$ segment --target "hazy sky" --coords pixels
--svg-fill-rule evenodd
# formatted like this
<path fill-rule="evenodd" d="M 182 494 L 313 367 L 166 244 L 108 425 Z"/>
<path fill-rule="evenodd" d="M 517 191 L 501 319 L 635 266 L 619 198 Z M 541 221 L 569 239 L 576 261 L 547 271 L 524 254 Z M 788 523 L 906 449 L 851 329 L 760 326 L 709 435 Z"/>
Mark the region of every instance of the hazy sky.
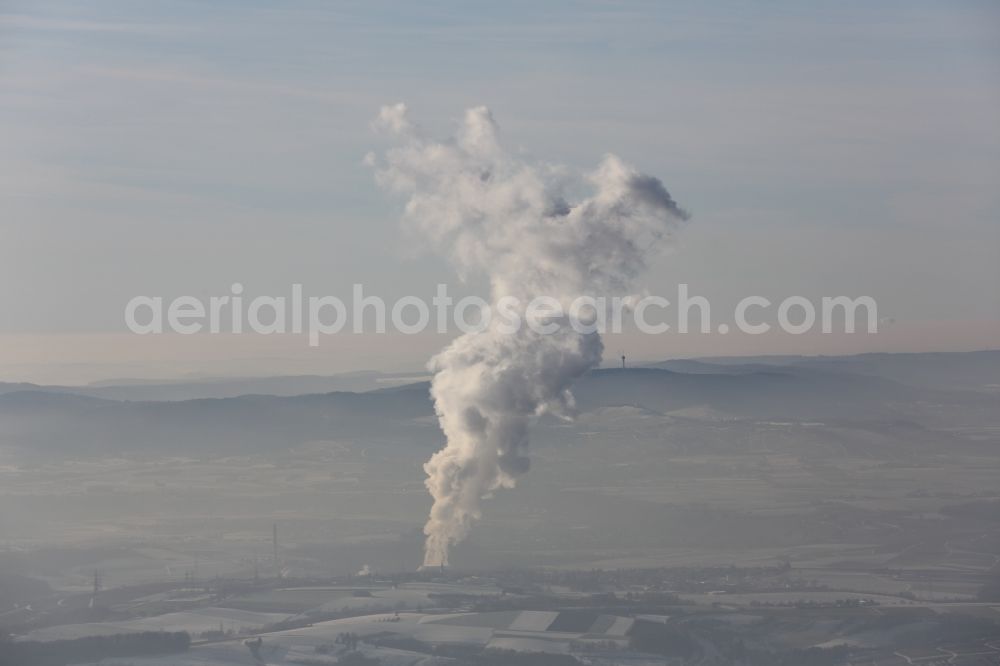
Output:
<path fill-rule="evenodd" d="M 954 349 L 1000 345 L 1000 7 L 995 3 L 545 3 L 229 2 L 6 2 L 0 9 L 0 379 L 76 380 L 109 374 L 356 369 L 360 367 L 417 366 L 436 341 L 383 355 L 387 342 L 344 341 L 317 352 L 286 342 L 248 341 L 244 352 L 218 341 L 186 342 L 151 366 L 152 342 L 122 341 L 124 303 L 134 295 L 222 294 L 237 280 L 252 294 L 283 294 L 297 281 L 309 292 L 347 295 L 355 281 L 387 297 L 432 294 L 434 283 L 455 280 L 446 263 L 397 235 L 399 207 L 379 190 L 361 159 L 380 142 L 368 126 L 381 104 L 405 100 L 417 121 L 444 135 L 468 105 L 490 105 L 508 144 L 536 157 L 587 169 L 611 151 L 662 179 L 674 197 L 694 214 L 674 254 L 657 261 L 645 284 L 670 294 L 681 280 L 722 308 L 753 292 L 772 297 L 871 294 L 899 332 L 879 340 L 794 342 L 797 353 L 899 348 Z M 746 340 L 718 338 L 701 343 L 645 342 L 644 355 L 778 351 L 781 347 L 746 347 Z"/>

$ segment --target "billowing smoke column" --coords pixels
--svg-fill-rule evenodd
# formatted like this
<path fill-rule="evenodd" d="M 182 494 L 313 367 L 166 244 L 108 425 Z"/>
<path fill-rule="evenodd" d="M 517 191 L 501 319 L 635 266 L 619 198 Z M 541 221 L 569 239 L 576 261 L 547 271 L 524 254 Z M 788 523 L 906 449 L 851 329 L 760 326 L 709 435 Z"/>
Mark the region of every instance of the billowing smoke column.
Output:
<path fill-rule="evenodd" d="M 598 332 L 570 325 L 567 317 L 534 318 L 538 325 L 527 326 L 528 302 L 539 296 L 555 299 L 566 313 L 577 297 L 623 295 L 644 267 L 646 254 L 669 237 L 677 222 L 687 218 L 657 178 L 641 174 L 614 156 L 606 156 L 594 172 L 575 179 L 568 169 L 528 163 L 504 151 L 499 144 L 496 125 L 488 109 L 480 107 L 467 110 L 455 140 L 442 142 L 425 139 L 409 120 L 403 104 L 382 108 L 375 125 L 397 137 L 398 145 L 388 151 L 383 160 L 372 159 L 381 185 L 406 197 L 405 219 L 433 245 L 446 251 L 463 277 L 477 272 L 489 276 L 492 307 L 507 313 L 503 320 L 495 315 L 482 331 L 461 335 L 431 360 L 433 400 L 447 443 L 424 466 L 433 504 L 426 527 L 425 567 L 447 565 L 450 547 L 466 537 L 473 522 L 481 517 L 481 502 L 499 488 L 511 488 L 528 467 L 528 423 L 545 412 L 570 419 L 574 406 L 570 389 L 576 380 L 600 363 L 603 346 Z M 591 195 L 571 205 L 562 192 L 582 189 Z"/>

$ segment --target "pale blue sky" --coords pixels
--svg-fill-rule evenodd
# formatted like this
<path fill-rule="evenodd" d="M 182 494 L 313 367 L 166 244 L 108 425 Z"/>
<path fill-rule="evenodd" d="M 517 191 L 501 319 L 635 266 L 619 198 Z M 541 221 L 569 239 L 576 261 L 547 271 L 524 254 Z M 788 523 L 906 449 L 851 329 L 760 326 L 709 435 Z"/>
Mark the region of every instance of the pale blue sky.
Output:
<path fill-rule="evenodd" d="M 131 2 L 7 2 L 0 5 L 0 334 L 122 333 L 122 305 L 135 294 L 216 294 L 240 280 L 250 293 L 283 293 L 296 281 L 312 292 L 343 293 L 356 281 L 388 296 L 432 293 L 434 283 L 454 279 L 444 262 L 397 239 L 398 206 L 377 189 L 361 158 L 379 143 L 367 124 L 382 103 L 405 101 L 421 124 L 443 135 L 467 105 L 490 105 L 508 144 L 537 157 L 587 169 L 609 151 L 662 178 L 672 195 L 695 214 L 675 254 L 657 262 L 646 283 L 652 291 L 681 280 L 724 305 L 746 295 L 874 295 L 883 314 L 901 321 L 968 322 L 1000 319 L 1000 7 L 995 3 L 525 3 Z M 927 340 L 927 347 L 951 348 L 959 341 Z"/>

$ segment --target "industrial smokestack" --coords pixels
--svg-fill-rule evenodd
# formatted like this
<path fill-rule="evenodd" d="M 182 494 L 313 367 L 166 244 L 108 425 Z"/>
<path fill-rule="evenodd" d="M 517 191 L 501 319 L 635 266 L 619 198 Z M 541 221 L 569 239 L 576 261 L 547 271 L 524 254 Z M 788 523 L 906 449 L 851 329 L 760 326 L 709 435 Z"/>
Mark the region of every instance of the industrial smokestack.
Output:
<path fill-rule="evenodd" d="M 455 140 L 439 142 L 423 138 L 408 118 L 404 104 L 383 107 L 374 124 L 400 141 L 381 161 L 371 157 L 381 185 L 407 198 L 405 220 L 434 246 L 445 249 L 462 276 L 477 273 L 489 276 L 493 308 L 506 301 L 521 323 L 514 331 L 495 318 L 483 331 L 460 336 L 431 360 L 433 399 L 447 443 L 425 464 L 426 484 L 434 500 L 425 531 L 425 568 L 447 565 L 450 547 L 464 538 L 481 513 L 481 501 L 500 488 L 514 488 L 517 477 L 528 470 L 528 425 L 537 416 L 547 412 L 570 419 L 575 408 L 570 388 L 577 379 L 600 363 L 603 347 L 599 333 L 575 331 L 566 317 L 548 318 L 556 330 L 545 334 L 525 324 L 528 303 L 540 295 L 556 299 L 565 314 L 576 297 L 624 295 L 645 266 L 646 253 L 669 239 L 675 224 L 687 217 L 658 179 L 642 174 L 612 155 L 606 156 L 595 171 L 575 180 L 566 168 L 531 164 L 508 153 L 500 146 L 496 124 L 485 106 L 467 110 Z M 589 189 L 591 195 L 570 206 L 562 192 Z"/>

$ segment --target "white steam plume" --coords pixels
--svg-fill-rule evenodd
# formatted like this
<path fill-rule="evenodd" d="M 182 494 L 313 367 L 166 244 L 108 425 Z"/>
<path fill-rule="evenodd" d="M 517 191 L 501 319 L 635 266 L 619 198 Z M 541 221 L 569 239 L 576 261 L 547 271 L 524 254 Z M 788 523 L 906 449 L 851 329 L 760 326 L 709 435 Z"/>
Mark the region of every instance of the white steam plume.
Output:
<path fill-rule="evenodd" d="M 606 156 L 596 170 L 575 182 L 567 169 L 529 163 L 504 151 L 498 141 L 496 124 L 485 106 L 467 110 L 455 140 L 443 142 L 424 139 L 409 121 L 404 104 L 383 107 L 374 125 L 399 139 L 382 161 L 371 157 L 380 184 L 406 198 L 405 219 L 435 247 L 445 251 L 463 276 L 478 273 L 489 276 L 493 308 L 507 296 L 519 299 L 512 310 L 523 324 L 515 329 L 497 319 L 481 332 L 462 335 L 431 360 L 433 400 L 447 443 L 424 466 L 433 503 L 426 531 L 425 566 L 448 565 L 449 547 L 465 538 L 473 522 L 481 516 L 480 502 L 498 488 L 513 488 L 517 477 L 528 470 L 528 423 L 547 412 L 569 418 L 573 411 L 572 383 L 600 363 L 603 348 L 599 333 L 578 333 L 565 318 L 554 319 L 556 332 L 544 335 L 524 324 L 527 304 L 538 295 L 557 299 L 566 313 L 572 300 L 582 296 L 624 295 L 645 265 L 646 254 L 669 237 L 677 222 L 688 217 L 656 178 L 639 173 L 613 155 Z M 592 194 L 574 204 L 567 203 L 562 192 L 582 185 Z"/>

